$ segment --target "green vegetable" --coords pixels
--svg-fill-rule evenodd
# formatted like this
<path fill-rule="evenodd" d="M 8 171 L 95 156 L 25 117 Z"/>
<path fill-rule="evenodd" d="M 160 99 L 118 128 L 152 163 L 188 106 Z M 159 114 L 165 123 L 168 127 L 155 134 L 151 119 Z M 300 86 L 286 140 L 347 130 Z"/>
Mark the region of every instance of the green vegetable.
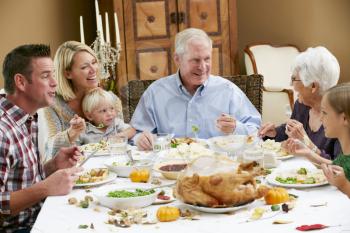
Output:
<path fill-rule="evenodd" d="M 195 125 L 192 125 L 192 132 L 196 134 L 199 132 L 199 127 Z"/>
<path fill-rule="evenodd" d="M 82 208 L 88 208 L 89 206 L 89 201 L 83 200 L 84 201 L 80 201 L 79 206 Z"/>
<path fill-rule="evenodd" d="M 83 225 L 79 225 L 78 228 L 81 229 L 87 229 L 88 227 L 88 225 L 84 224 Z"/>
<path fill-rule="evenodd" d="M 280 205 L 279 205 L 275 204 L 277 205 L 272 205 L 271 208 L 272 211 L 279 211 L 280 209 Z"/>
<path fill-rule="evenodd" d="M 297 172 L 298 174 L 303 175 L 307 175 L 307 171 L 306 168 L 300 168 Z"/>
<path fill-rule="evenodd" d="M 276 177 L 275 180 L 281 183 L 286 184 L 296 184 L 297 182 L 297 178 L 293 177 L 288 177 L 284 179 L 281 177 Z"/>
<path fill-rule="evenodd" d="M 309 177 L 306 179 L 305 180 L 303 183 L 304 184 L 315 184 L 316 182 L 315 178 L 313 177 Z"/>
<path fill-rule="evenodd" d="M 135 192 L 133 192 L 125 190 L 118 190 L 109 192 L 107 195 L 109 197 L 121 198 L 134 197 L 144 196 L 152 194 L 156 191 L 154 190 L 145 190 L 147 191 L 140 189 L 136 189 Z"/>

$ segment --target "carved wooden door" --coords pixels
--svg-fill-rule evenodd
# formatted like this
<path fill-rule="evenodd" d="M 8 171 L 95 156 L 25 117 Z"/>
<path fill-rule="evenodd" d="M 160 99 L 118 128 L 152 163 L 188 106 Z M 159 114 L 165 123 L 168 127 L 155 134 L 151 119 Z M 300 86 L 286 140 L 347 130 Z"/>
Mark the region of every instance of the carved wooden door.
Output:
<path fill-rule="evenodd" d="M 117 12 L 123 16 L 125 43 L 123 47 L 126 56 L 125 63 L 118 65 L 126 67 L 127 73 L 122 75 L 119 80 L 119 87 L 125 85 L 127 81 L 138 79 L 144 80 L 149 79 L 156 79 L 175 73 L 177 68 L 174 63 L 173 58 L 174 40 L 176 33 L 186 28 L 191 27 L 201 28 L 206 31 L 213 40 L 213 49 L 212 74 L 229 75 L 236 73 L 235 66 L 235 59 L 237 54 L 236 21 L 236 0 L 124 0 L 123 3 L 123 12 Z M 115 10 L 121 8 L 114 6 Z"/>

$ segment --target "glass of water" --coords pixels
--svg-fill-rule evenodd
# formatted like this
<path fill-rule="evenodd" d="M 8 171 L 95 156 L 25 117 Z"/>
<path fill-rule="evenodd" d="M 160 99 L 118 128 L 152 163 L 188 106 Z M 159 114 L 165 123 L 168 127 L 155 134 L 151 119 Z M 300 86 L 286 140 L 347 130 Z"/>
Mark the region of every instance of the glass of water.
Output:
<path fill-rule="evenodd" d="M 172 136 L 171 134 L 163 133 L 156 133 L 158 134 L 154 134 L 153 143 L 153 152 L 157 153 L 161 151 L 168 150 L 170 147 L 171 140 Z"/>
<path fill-rule="evenodd" d="M 121 155 L 125 155 L 127 150 L 127 142 L 128 140 L 126 136 L 118 135 L 113 135 L 108 138 L 109 148 L 110 153 L 112 156 Z"/>

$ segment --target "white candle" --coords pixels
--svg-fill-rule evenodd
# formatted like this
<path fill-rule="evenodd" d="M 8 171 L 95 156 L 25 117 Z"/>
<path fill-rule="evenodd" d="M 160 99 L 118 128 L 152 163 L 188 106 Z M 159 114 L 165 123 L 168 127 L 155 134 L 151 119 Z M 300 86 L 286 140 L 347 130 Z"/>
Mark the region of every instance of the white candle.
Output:
<path fill-rule="evenodd" d="M 101 44 L 104 44 L 104 35 L 102 23 L 102 17 L 103 16 L 99 15 L 99 29 L 101 37 Z"/>
<path fill-rule="evenodd" d="M 109 43 L 110 43 L 110 36 L 109 23 L 108 14 L 109 13 L 105 12 L 105 21 L 106 35 L 106 42 Z"/>
<path fill-rule="evenodd" d="M 83 23 L 83 18 L 84 17 L 80 16 L 80 35 L 81 43 L 84 43 L 85 44 L 84 32 Z"/>
<path fill-rule="evenodd" d="M 95 4 L 96 18 L 97 31 L 99 31 L 99 22 L 98 24 L 99 20 L 99 7 L 98 2 L 99 1 L 95 0 Z"/>
<path fill-rule="evenodd" d="M 114 13 L 115 28 L 116 36 L 116 47 L 120 44 L 120 40 L 119 27 L 118 22 L 117 15 L 118 14 Z"/>

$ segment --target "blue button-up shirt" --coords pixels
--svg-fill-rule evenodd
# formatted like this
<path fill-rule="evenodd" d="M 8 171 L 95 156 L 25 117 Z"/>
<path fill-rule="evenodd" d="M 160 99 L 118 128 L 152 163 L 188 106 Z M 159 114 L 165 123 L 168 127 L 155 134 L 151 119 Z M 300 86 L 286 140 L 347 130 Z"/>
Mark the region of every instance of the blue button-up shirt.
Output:
<path fill-rule="evenodd" d="M 206 82 L 198 88 L 193 96 L 189 93 L 183 85 L 177 72 L 176 74 L 160 79 L 151 84 L 142 96 L 138 104 L 131 121 L 131 125 L 139 131 L 149 131 L 153 133 L 171 133 L 178 137 L 193 137 L 192 126 L 199 127 L 198 138 L 208 138 L 223 135 L 216 126 L 216 120 L 223 112 L 232 116 L 236 119 L 237 125 L 234 134 L 250 134 L 256 131 L 260 126 L 262 117 L 240 88 L 230 81 L 218 76 L 210 76 Z"/>

